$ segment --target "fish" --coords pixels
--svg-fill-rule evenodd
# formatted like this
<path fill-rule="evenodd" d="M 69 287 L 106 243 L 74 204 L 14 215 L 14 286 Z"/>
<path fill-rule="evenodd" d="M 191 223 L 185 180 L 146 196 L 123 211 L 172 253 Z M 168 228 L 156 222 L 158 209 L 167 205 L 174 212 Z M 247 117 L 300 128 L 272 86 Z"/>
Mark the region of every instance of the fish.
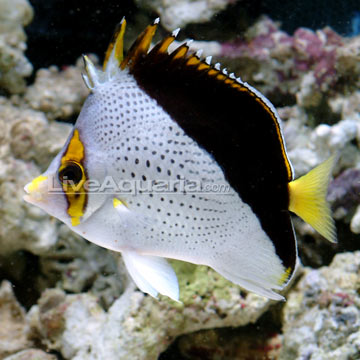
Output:
<path fill-rule="evenodd" d="M 275 108 L 267 98 L 253 87 L 212 61 L 211 57 L 202 58 L 201 51 L 192 52 L 187 41 L 170 52 L 169 47 L 179 34 L 177 29 L 152 46 L 152 41 L 159 23 L 158 18 L 140 34 L 124 56 L 124 44 L 126 21 L 124 17 L 117 27 L 106 53 L 102 69 L 97 68 L 88 56 L 84 56 L 85 70 L 82 78 L 90 91 L 69 137 L 46 171 L 25 186 L 24 200 L 39 207 L 66 224 L 71 230 L 99 246 L 121 253 L 128 272 L 140 290 L 154 297 L 162 294 L 176 301 L 180 299 L 177 276 L 167 259 L 174 259 L 207 266 L 243 289 L 274 300 L 285 300 L 281 292 L 291 282 L 298 265 L 297 243 L 291 216 L 295 213 L 330 242 L 337 242 L 335 225 L 325 196 L 336 156 L 331 157 L 297 180 L 287 153 L 280 118 Z"/>

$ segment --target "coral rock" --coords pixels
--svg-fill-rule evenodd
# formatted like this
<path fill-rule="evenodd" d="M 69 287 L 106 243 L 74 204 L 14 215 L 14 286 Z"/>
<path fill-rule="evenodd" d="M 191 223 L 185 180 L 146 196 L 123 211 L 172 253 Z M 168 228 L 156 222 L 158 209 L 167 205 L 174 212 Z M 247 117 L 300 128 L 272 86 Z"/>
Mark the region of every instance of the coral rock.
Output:
<path fill-rule="evenodd" d="M 190 23 L 203 23 L 208 21 L 217 13 L 226 8 L 228 4 L 233 3 L 232 0 L 179 0 L 175 1 L 171 0 L 153 0 L 151 1 L 137 0 L 139 7 L 144 7 L 156 12 L 161 18 L 161 23 L 167 30 L 171 31 L 179 27 L 183 27 Z"/>
<path fill-rule="evenodd" d="M 302 359 L 307 358 L 322 360 L 354 359 L 359 357 L 360 349 L 360 332 L 359 328 L 360 318 L 360 298 L 358 290 L 359 284 L 358 280 L 360 269 L 360 252 L 339 254 L 338 253 L 329 267 L 324 267 L 317 270 L 307 269 L 306 273 L 289 296 L 284 308 L 284 315 L 283 330 L 284 334 L 283 347 L 279 359 L 284 360 Z"/>
<path fill-rule="evenodd" d="M 3 129 L 0 139 L 0 194 L 2 205 L 0 209 L 0 244 L 2 255 L 20 250 L 28 250 L 37 255 L 45 251 L 56 242 L 58 224 L 49 220 L 49 216 L 42 211 L 25 203 L 22 199 L 24 192 L 23 188 L 26 183 L 41 173 L 40 165 L 45 167 L 61 148 L 71 130 L 71 125 L 56 123 L 49 124 L 43 113 L 15 106 L 8 100 L 0 97 L 0 128 Z"/>
<path fill-rule="evenodd" d="M 8 357 L 4 358 L 4 360 L 55 360 L 58 358 L 54 355 L 48 354 L 47 353 L 37 349 L 27 349 L 15 354 Z"/>
<path fill-rule="evenodd" d="M 25 318 L 25 312 L 24 310 L 17 301 L 13 293 L 12 286 L 8 281 L 2 281 L 0 288 L 0 324 L 1 322 L 0 330 L 0 358 L 4 358 L 6 356 L 31 346 L 31 342 L 27 338 L 27 326 Z"/>
<path fill-rule="evenodd" d="M 360 200 L 360 169 L 347 169 L 333 180 L 330 185 L 329 190 L 328 199 L 332 202 L 335 215 L 338 219 L 346 215 L 349 211 L 353 209 L 359 204 Z"/>
<path fill-rule="evenodd" d="M 81 75 L 81 70 L 83 67 L 83 61 L 78 61 L 76 67 L 72 66 L 66 67 L 63 71 L 59 71 L 54 65 L 48 69 L 42 69 L 37 72 L 36 76 L 35 83 L 28 88 L 24 98 L 27 104 L 33 109 L 44 112 L 49 120 L 60 119 L 67 119 L 80 112 L 82 105 L 89 92 L 83 82 Z"/>
<path fill-rule="evenodd" d="M 106 312 L 100 307 L 96 297 L 89 294 L 66 295 L 59 290 L 50 290 L 43 293 L 38 305 L 32 308 L 29 315 L 32 337 L 50 348 L 61 352 L 63 357 L 74 360 L 101 358 L 109 360 L 116 359 L 158 359 L 159 354 L 165 350 L 175 337 L 198 330 L 229 326 L 240 326 L 255 322 L 268 308 L 272 301 L 253 294 L 244 295 L 237 286 L 227 281 L 206 266 L 198 266 L 174 261 L 174 266 L 179 276 L 181 299 L 182 303 L 176 303 L 163 296 L 160 301 L 135 290 L 131 281 L 125 291 Z"/>
<path fill-rule="evenodd" d="M 0 87 L 11 93 L 19 93 L 24 91 L 26 86 L 24 78 L 28 76 L 32 73 L 32 66 L 23 54 L 26 49 L 26 36 L 23 27 L 31 22 L 33 15 L 32 7 L 27 0 L 0 0 Z"/>

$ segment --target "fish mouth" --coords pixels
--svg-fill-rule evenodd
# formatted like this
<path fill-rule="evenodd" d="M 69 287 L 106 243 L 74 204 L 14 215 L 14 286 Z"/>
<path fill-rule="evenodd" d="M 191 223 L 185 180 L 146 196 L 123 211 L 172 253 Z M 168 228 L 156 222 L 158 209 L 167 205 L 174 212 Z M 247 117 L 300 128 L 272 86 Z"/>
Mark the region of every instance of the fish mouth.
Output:
<path fill-rule="evenodd" d="M 23 196 L 23 200 L 27 202 L 32 204 L 36 204 L 39 202 L 43 201 L 43 197 L 40 192 L 34 193 L 30 193 L 28 189 L 27 190 L 27 185 L 30 185 L 28 184 L 24 187 L 24 191 L 27 193 L 24 195 Z"/>
<path fill-rule="evenodd" d="M 35 203 L 32 197 L 28 195 L 23 195 L 23 200 L 29 203 L 34 204 L 35 204 Z"/>
<path fill-rule="evenodd" d="M 35 204 L 39 203 L 44 201 L 44 196 L 46 192 L 47 186 L 47 181 L 45 181 L 49 178 L 46 176 L 41 175 L 34 179 L 26 185 L 25 184 L 24 191 L 27 193 L 23 196 L 23 200 L 30 203 Z"/>

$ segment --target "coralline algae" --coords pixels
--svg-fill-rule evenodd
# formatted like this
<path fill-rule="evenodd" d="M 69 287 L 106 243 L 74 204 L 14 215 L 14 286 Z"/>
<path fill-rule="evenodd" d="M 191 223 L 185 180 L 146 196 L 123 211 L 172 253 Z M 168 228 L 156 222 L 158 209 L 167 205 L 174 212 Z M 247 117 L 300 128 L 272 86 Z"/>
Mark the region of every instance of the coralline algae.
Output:
<path fill-rule="evenodd" d="M 0 86 L 6 94 L 19 94 L 0 98 L 0 249 L 1 271 L 17 281 L 17 287 L 30 285 L 21 282 L 28 270 L 22 265 L 14 268 L 13 261 L 20 265 L 19 250 L 36 256 L 38 273 L 32 274 L 31 287 L 41 295 L 38 301 L 26 312 L 16 299 L 9 282 L 3 282 L 0 291 L 0 316 L 7 331 L 0 333 L 0 356 L 8 360 L 29 359 L 54 359 L 53 355 L 42 352 L 45 348 L 59 352 L 64 359 L 156 359 L 177 336 L 205 329 L 241 326 L 256 322 L 274 303 L 252 294 L 246 294 L 208 268 L 174 261 L 173 265 L 179 278 L 182 304 L 172 302 L 166 298 L 155 300 L 137 290 L 127 276 L 118 255 L 89 244 L 36 208 L 22 202 L 23 186 L 28 180 L 41 172 L 62 146 L 71 129 L 71 125 L 54 120 L 66 120 L 76 116 L 87 93 L 81 79 L 81 63 L 60 70 L 54 67 L 37 71 L 33 86 L 25 87 L 24 77 L 31 73 L 31 66 L 24 56 L 25 36 L 22 27 L 32 19 L 32 9 L 26 1 L 0 1 L 0 31 Z M 360 156 L 358 145 L 360 138 L 360 37 L 342 38 L 330 29 L 315 31 L 300 29 L 291 36 L 281 31 L 279 25 L 267 18 L 262 18 L 249 29 L 243 39 L 225 43 L 211 42 L 193 42 L 195 50 L 202 46 L 205 55 L 213 55 L 282 106 L 278 108 L 281 117 L 289 155 L 297 175 L 303 174 L 335 152 L 339 152 L 339 160 L 334 170 L 337 177 L 330 185 L 329 198 L 333 205 L 336 219 L 345 227 L 356 233 L 360 233 L 360 213 L 358 187 Z M 288 302 L 274 309 L 282 318 L 283 333 L 276 336 L 274 345 L 281 353 L 281 359 L 342 359 L 359 356 L 358 275 L 360 254 L 356 253 L 337 255 L 330 266 L 315 270 L 308 268 L 294 289 L 289 288 Z M 311 229 L 300 221 L 295 221 L 302 253 L 311 252 L 302 240 L 307 234 L 320 242 Z M 170 4 L 154 1 L 152 7 L 166 18 Z M 225 7 L 229 1 L 219 1 L 209 8 L 214 13 Z M 186 20 L 170 18 L 163 26 L 176 27 L 171 21 L 190 22 Z"/>

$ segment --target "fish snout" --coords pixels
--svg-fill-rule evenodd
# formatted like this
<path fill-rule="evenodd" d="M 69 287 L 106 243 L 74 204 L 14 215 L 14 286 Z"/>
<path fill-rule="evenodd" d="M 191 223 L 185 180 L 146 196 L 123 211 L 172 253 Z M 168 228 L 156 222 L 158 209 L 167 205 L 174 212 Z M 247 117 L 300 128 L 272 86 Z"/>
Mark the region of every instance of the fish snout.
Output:
<path fill-rule="evenodd" d="M 24 200 L 30 203 L 35 203 L 42 202 L 46 199 L 46 195 L 47 195 L 49 191 L 48 176 L 40 175 L 34 179 L 26 185 L 25 184 L 24 190 L 27 194 L 23 196 Z"/>

